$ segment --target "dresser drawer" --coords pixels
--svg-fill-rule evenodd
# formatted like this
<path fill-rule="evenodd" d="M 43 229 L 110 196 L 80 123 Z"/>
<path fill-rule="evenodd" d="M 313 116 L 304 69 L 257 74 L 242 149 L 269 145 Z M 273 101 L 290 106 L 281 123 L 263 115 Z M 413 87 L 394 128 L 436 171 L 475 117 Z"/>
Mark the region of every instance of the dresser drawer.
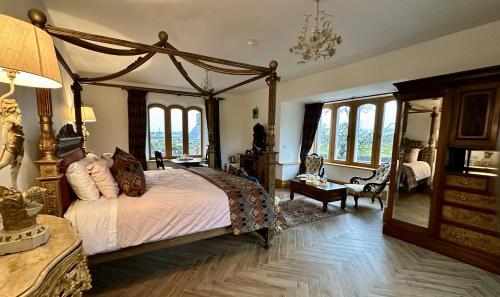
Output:
<path fill-rule="evenodd" d="M 464 247 L 471 248 L 477 250 L 500 256 L 500 238 L 472 231 L 449 225 L 443 224 L 441 226 L 440 237 L 445 240 L 452 242 Z"/>
<path fill-rule="evenodd" d="M 449 189 L 445 189 L 444 196 L 445 201 L 450 202 L 456 203 L 461 205 L 474 207 L 481 208 L 489 210 L 494 210 L 495 198 L 493 197 L 471 193 L 458 191 Z"/>
<path fill-rule="evenodd" d="M 443 219 L 457 223 L 469 226 L 477 227 L 482 229 L 496 232 L 500 232 L 500 221 L 499 217 L 495 214 L 487 214 L 477 211 L 469 210 L 451 206 L 445 205 L 443 208 Z"/>
<path fill-rule="evenodd" d="M 479 190 L 484 191 L 488 190 L 488 178 L 479 177 L 475 176 L 449 175 L 447 175 L 446 178 L 446 185 L 464 188 L 465 189 Z"/>

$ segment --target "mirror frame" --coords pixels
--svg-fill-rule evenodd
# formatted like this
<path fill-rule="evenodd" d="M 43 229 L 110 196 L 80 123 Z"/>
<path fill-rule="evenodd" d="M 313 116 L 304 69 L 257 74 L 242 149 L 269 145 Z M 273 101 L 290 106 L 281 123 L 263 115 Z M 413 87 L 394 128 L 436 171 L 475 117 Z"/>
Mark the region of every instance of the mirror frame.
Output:
<path fill-rule="evenodd" d="M 397 162 L 399 158 L 401 131 L 403 120 L 403 103 L 410 101 L 422 100 L 434 98 L 442 98 L 442 111 L 450 110 L 451 106 L 450 93 L 449 89 L 434 91 L 425 91 L 415 90 L 408 92 L 397 92 L 393 94 L 397 101 L 397 118 L 393 143 L 390 179 L 389 188 L 386 205 L 383 216 L 384 222 L 384 233 L 391 230 L 398 233 L 405 232 L 411 232 L 406 236 L 438 236 L 439 232 L 439 223 L 442 206 L 438 198 L 441 194 L 442 190 L 439 185 L 444 183 L 445 176 L 444 172 L 445 170 L 444 166 L 446 159 L 446 150 L 450 125 L 450 112 L 442 112 L 439 127 L 439 136 L 436 144 L 437 152 L 435 156 L 435 166 L 434 177 L 432 183 L 434 191 L 432 191 L 430 208 L 429 213 L 429 223 L 427 228 L 396 219 L 394 216 L 394 195 L 397 188 Z M 393 232 L 387 232 L 387 234 L 393 234 Z"/>

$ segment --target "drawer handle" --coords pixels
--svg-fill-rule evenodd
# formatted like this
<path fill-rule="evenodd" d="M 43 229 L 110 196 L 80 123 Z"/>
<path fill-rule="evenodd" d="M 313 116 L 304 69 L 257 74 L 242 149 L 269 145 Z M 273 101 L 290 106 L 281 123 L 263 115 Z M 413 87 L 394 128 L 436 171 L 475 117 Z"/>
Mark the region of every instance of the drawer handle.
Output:
<path fill-rule="evenodd" d="M 466 217 L 466 215 L 462 214 L 456 214 L 456 217 L 461 220 L 464 220 Z"/>
<path fill-rule="evenodd" d="M 460 183 L 463 185 L 469 185 L 469 182 L 467 178 L 463 177 L 460 179 Z"/>
<path fill-rule="evenodd" d="M 465 234 L 457 232 L 451 232 L 450 235 L 455 238 L 459 240 L 461 240 L 465 238 Z"/>
<path fill-rule="evenodd" d="M 465 201 L 467 200 L 467 197 L 462 193 L 458 193 L 456 197 L 458 200 Z"/>

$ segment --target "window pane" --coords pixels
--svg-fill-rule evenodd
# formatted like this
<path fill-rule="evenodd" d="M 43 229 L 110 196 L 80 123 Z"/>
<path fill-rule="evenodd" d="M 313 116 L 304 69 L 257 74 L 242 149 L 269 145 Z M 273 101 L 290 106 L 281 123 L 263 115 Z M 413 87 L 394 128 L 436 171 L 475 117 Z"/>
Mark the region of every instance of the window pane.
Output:
<path fill-rule="evenodd" d="M 188 113 L 188 128 L 189 150 L 189 155 L 202 155 L 201 134 L 202 129 L 201 124 L 201 112 L 197 110 L 189 110 Z"/>
<path fill-rule="evenodd" d="M 165 154 L 165 114 L 163 109 L 158 107 L 153 107 L 149 109 L 149 125 L 150 131 L 149 129 L 150 137 L 150 156 L 154 156 L 154 151 L 159 151 Z"/>
<path fill-rule="evenodd" d="M 171 111 L 171 131 L 172 153 L 173 156 L 178 156 L 183 154 L 183 114 L 182 110 L 174 107 Z"/>
<path fill-rule="evenodd" d="M 321 156 L 325 158 L 329 157 L 330 142 L 331 120 L 331 109 L 323 109 L 321 117 L 319 122 L 317 134 L 317 153 Z"/>
<path fill-rule="evenodd" d="M 337 160 L 346 161 L 347 157 L 348 136 L 349 124 L 349 119 L 350 107 L 346 106 L 342 106 L 337 109 L 336 127 L 335 136 L 335 150 L 334 159 Z"/>
<path fill-rule="evenodd" d="M 374 127 L 376 111 L 376 106 L 372 104 L 364 104 L 359 107 L 357 111 L 357 116 L 356 135 L 355 144 L 354 161 L 361 163 L 371 163 L 372 159 L 372 151 L 374 131 Z"/>
<path fill-rule="evenodd" d="M 397 105 L 396 100 L 395 100 L 384 103 L 384 108 L 383 123 L 381 133 L 381 142 L 380 159 L 380 163 L 390 163 L 392 158 L 393 136 L 394 138 L 395 124 L 396 119 Z"/>

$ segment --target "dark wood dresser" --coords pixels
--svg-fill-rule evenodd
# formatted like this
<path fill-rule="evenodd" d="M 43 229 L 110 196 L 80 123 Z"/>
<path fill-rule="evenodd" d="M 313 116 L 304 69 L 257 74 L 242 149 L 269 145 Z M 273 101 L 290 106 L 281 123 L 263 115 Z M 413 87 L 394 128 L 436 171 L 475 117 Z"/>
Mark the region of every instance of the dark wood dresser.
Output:
<path fill-rule="evenodd" d="M 432 194 L 431 192 L 428 226 L 420 226 L 395 217 L 397 184 L 394 179 L 397 174 L 394 165 L 391 174 L 391 186 L 388 197 L 388 202 L 384 214 L 384 233 L 500 274 L 500 191 L 499 168 L 500 139 L 499 135 L 500 107 L 500 65 L 485 68 L 398 83 L 394 84 L 398 90 L 398 110 L 400 114 L 406 103 L 431 98 L 440 98 L 442 102 L 439 136 L 436 147 L 436 160 Z M 396 132 L 393 154 L 393 163 L 399 159 L 398 144 L 399 140 Z M 494 154 L 498 160 L 488 166 L 479 164 Z"/>
<path fill-rule="evenodd" d="M 258 179 L 261 184 L 264 184 L 265 178 L 265 154 L 240 154 L 240 168 L 244 169 L 249 175 L 254 177 Z"/>

